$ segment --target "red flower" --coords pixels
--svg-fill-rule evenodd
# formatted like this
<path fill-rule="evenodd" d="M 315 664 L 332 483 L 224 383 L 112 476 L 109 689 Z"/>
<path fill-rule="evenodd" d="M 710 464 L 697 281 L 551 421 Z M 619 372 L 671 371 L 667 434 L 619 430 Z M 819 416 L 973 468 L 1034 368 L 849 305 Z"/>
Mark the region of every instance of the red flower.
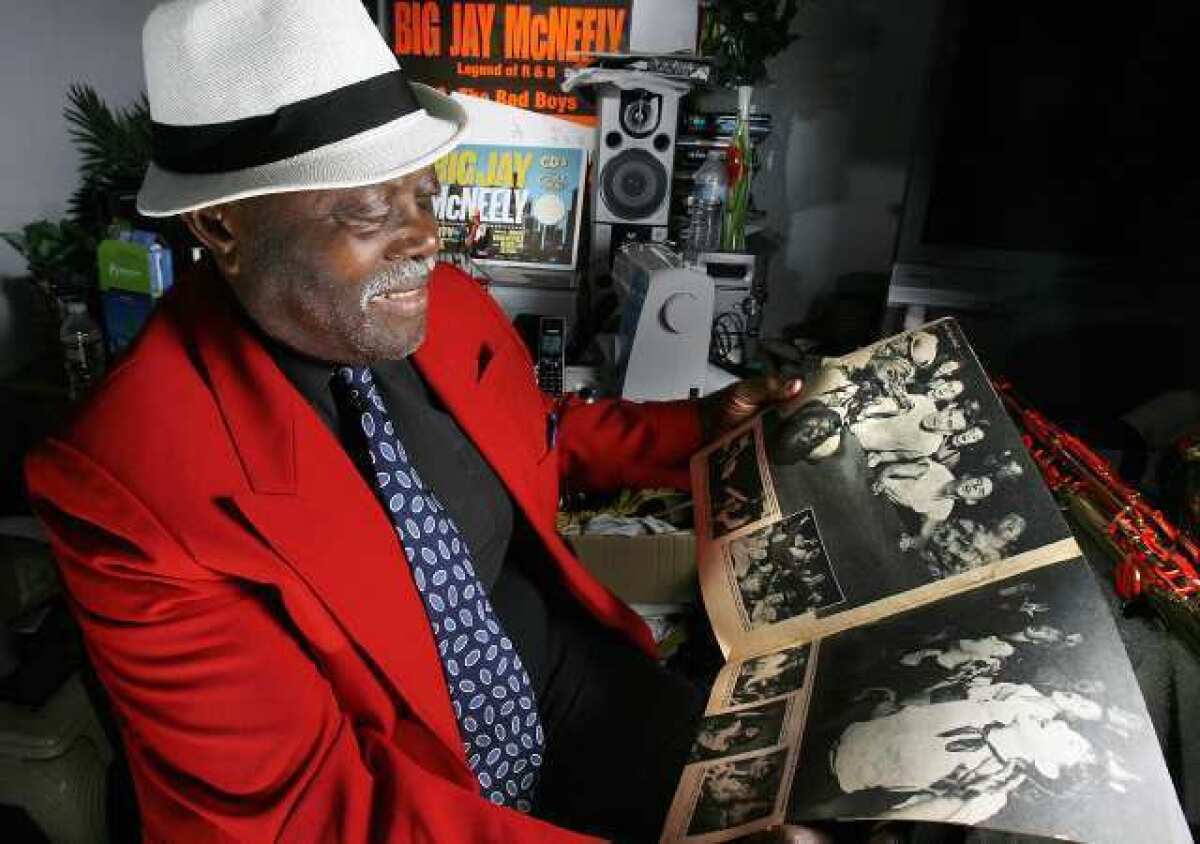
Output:
<path fill-rule="evenodd" d="M 743 162 L 743 153 L 740 147 L 737 143 L 732 143 L 729 148 L 726 159 L 726 163 L 729 187 L 731 187 L 739 183 L 744 169 Z"/>

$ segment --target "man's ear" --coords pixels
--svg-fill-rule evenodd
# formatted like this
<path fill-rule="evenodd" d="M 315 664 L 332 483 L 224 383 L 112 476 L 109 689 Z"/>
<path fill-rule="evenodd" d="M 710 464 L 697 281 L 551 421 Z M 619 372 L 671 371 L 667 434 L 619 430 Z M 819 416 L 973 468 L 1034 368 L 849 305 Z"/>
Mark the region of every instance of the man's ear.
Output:
<path fill-rule="evenodd" d="M 183 213 L 182 218 L 190 230 L 209 252 L 218 268 L 227 279 L 237 274 L 239 267 L 239 245 L 238 228 L 234 219 L 235 214 L 229 204 L 221 204 Z"/>

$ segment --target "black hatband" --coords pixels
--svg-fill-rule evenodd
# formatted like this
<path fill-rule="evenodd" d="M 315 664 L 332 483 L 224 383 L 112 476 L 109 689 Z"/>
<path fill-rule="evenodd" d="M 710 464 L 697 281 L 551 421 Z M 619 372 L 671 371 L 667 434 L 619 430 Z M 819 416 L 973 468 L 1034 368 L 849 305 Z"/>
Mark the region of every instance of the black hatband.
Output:
<path fill-rule="evenodd" d="M 193 174 L 208 174 L 234 171 L 276 162 L 355 135 L 417 111 L 421 108 L 409 83 L 400 70 L 395 70 L 282 107 L 271 114 L 218 123 L 188 126 L 152 123 L 152 156 L 155 163 L 170 171 Z"/>

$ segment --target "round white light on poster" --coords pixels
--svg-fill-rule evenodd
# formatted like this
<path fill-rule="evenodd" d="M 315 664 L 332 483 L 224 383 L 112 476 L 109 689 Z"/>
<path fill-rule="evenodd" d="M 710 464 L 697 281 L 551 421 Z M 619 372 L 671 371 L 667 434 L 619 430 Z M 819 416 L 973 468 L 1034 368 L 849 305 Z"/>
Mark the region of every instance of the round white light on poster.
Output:
<path fill-rule="evenodd" d="M 560 197 L 556 194 L 546 194 L 536 199 L 533 205 L 533 215 L 540 224 L 547 226 L 558 225 L 566 215 L 566 209 Z"/>

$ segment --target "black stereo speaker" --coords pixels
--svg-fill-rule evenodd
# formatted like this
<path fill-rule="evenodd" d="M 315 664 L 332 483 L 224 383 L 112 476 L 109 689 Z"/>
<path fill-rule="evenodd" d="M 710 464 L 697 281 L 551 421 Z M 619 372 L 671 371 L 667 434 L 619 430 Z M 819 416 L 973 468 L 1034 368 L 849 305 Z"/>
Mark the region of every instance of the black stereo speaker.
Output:
<path fill-rule="evenodd" d="M 644 149 L 632 148 L 621 152 L 611 159 L 600 175 L 600 187 L 606 212 L 615 221 L 630 221 L 650 217 L 659 216 L 664 208 L 670 175 L 666 166 L 660 160 Z"/>

